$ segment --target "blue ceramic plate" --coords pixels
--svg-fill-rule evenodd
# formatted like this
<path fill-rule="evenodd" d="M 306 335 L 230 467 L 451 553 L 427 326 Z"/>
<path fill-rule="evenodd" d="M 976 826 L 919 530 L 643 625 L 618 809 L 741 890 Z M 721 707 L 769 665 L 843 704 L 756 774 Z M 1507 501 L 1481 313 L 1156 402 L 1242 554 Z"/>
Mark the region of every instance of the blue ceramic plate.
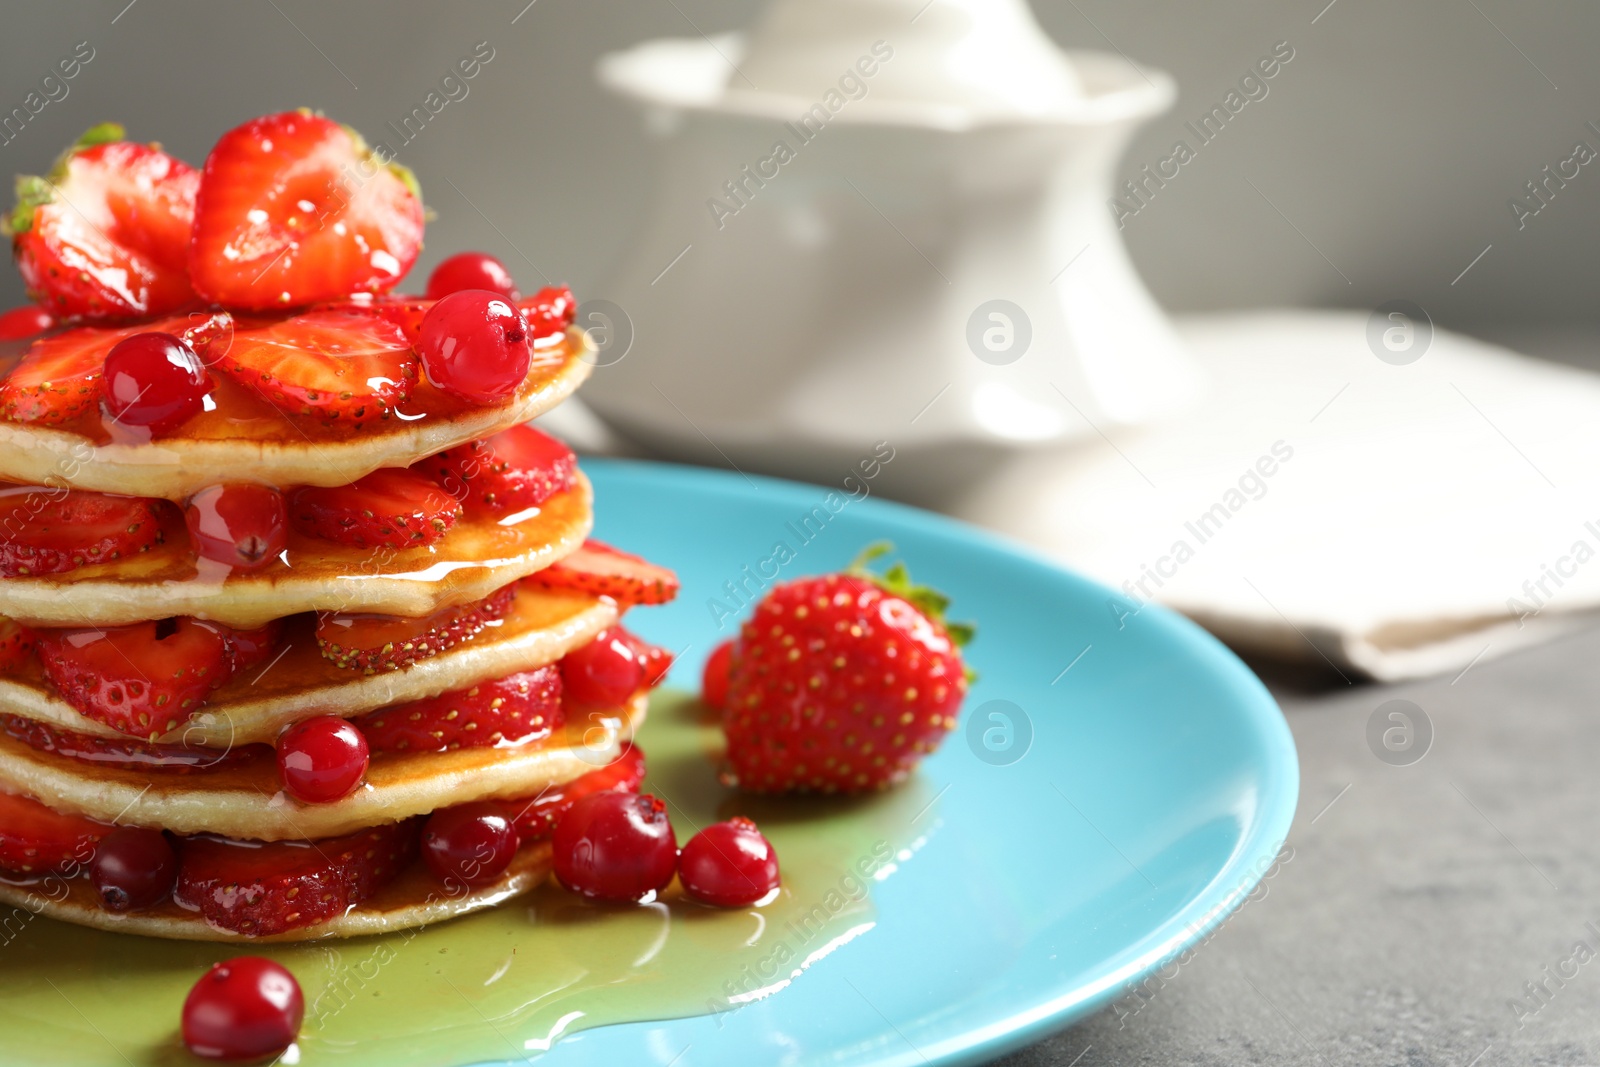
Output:
<path fill-rule="evenodd" d="M 597 534 L 677 569 L 684 593 L 672 607 L 637 613 L 643 636 L 685 651 L 671 681 L 694 689 L 706 654 L 737 627 L 727 610 L 744 614 L 727 583 L 754 591 L 763 581 L 839 569 L 869 541 L 891 540 L 921 580 L 953 596 L 952 616 L 980 625 L 968 659 L 980 674 L 958 730 L 918 775 L 927 806 L 893 876 L 871 885 L 876 924 L 773 995 L 730 1014 L 597 1028 L 559 1041 L 540 1067 L 601 1063 L 669 1065 L 829 1064 L 835 1067 L 977 1063 L 1022 1046 L 1110 1004 L 1200 940 L 1248 894 L 1281 848 L 1296 805 L 1299 774 L 1291 734 L 1269 693 L 1231 653 L 1192 623 L 1155 607 L 1119 620 L 1108 590 L 982 532 L 929 514 L 832 489 L 664 465 L 589 461 L 599 511 Z"/>

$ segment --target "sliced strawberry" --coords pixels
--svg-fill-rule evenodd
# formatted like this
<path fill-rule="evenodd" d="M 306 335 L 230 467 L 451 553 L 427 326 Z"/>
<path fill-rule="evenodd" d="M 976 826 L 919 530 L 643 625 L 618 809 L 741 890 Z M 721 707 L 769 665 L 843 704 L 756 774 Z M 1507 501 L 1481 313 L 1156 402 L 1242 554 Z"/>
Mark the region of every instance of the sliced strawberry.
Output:
<path fill-rule="evenodd" d="M 101 837 L 110 832 L 114 827 L 79 816 L 58 812 L 31 798 L 16 794 L 0 793 L 0 870 L 17 874 L 34 875 L 52 872 L 73 873 L 86 870 Z"/>
<path fill-rule="evenodd" d="M 629 743 L 612 763 L 583 775 L 563 785 L 545 790 L 535 796 L 501 801 L 500 805 L 517 830 L 522 843 L 549 837 L 559 816 L 584 796 L 607 791 L 638 793 L 645 776 L 646 767 L 644 752 Z"/>
<path fill-rule="evenodd" d="M 368 829 L 342 837 L 312 841 L 256 842 L 205 836 L 184 839 L 179 845 L 180 867 L 173 899 L 181 906 L 199 911 L 209 922 L 232 932 L 265 936 L 327 921 L 362 903 L 399 874 L 416 854 L 418 819 Z"/>
<path fill-rule="evenodd" d="M 0 577 L 26 577 L 63 572 L 134 556 L 162 542 L 163 536 L 156 502 L 144 498 L 116 496 L 89 491 L 52 489 L 33 486 L 11 486 L 0 490 Z"/>
<path fill-rule="evenodd" d="M 111 738 L 85 734 L 17 715 L 0 715 L 0 730 L 37 750 L 102 767 L 141 771 L 179 774 L 237 766 L 258 758 L 272 759 L 273 747 L 263 744 L 238 745 L 228 749 L 208 749 L 179 744 L 150 743 L 130 738 Z"/>
<path fill-rule="evenodd" d="M 532 297 L 522 300 L 519 304 L 536 346 L 541 347 L 562 335 L 575 319 L 577 305 L 571 289 L 565 286 L 543 288 Z"/>
<path fill-rule="evenodd" d="M 37 638 L 32 630 L 10 619 L 0 618 L 0 673 L 11 671 L 31 659 Z"/>
<path fill-rule="evenodd" d="M 418 547 L 433 544 L 452 528 L 463 511 L 457 500 L 427 476 L 404 468 L 384 468 L 342 487 L 303 487 L 294 492 L 287 503 L 291 526 L 304 535 L 362 547 L 385 545 L 398 548 Z"/>
<path fill-rule="evenodd" d="M 318 613 L 315 636 L 323 656 L 342 668 L 360 670 L 367 674 L 403 668 L 416 661 L 436 655 L 476 636 L 486 625 L 502 617 L 512 602 L 515 585 L 500 589 L 483 601 L 449 608 L 421 618 L 364 614 Z"/>
<path fill-rule="evenodd" d="M 17 182 L 18 202 L 8 221 L 16 262 L 31 295 L 58 317 L 129 318 L 165 314 L 196 300 L 187 275 L 187 257 L 199 173 L 154 146 L 124 142 L 121 126 L 108 123 L 91 129 L 59 158 L 48 177 L 22 177 Z"/>
<path fill-rule="evenodd" d="M 397 326 L 368 312 L 350 309 L 322 309 L 239 332 L 228 356 L 216 367 L 286 413 L 320 419 L 324 423 L 358 428 L 390 417 L 396 405 L 404 402 L 417 378 L 417 360 L 410 344 Z"/>
<path fill-rule="evenodd" d="M 632 649 L 638 662 L 642 665 L 644 684 L 650 688 L 654 688 L 662 682 L 673 664 L 675 658 L 669 650 L 646 641 L 629 631 L 619 626 L 617 629 L 625 643 Z"/>
<path fill-rule="evenodd" d="M 35 337 L 56 325 L 56 318 L 47 310 L 36 305 L 27 305 L 7 311 L 0 315 L 0 341 L 18 340 Z"/>
<path fill-rule="evenodd" d="M 37 650 L 45 672 L 63 698 L 82 714 L 126 734 L 150 739 L 178 728 L 230 674 L 226 641 L 216 628 L 189 618 L 178 618 L 103 629 L 39 629 Z"/>
<path fill-rule="evenodd" d="M 420 192 L 410 171 L 396 163 L 380 160 L 354 131 L 327 118 L 302 110 L 259 117 L 223 135 L 204 164 L 196 203 L 189 269 L 196 290 L 208 299 L 232 307 L 262 310 L 338 300 L 360 292 L 386 292 L 411 268 L 421 247 L 425 219 Z"/>
<path fill-rule="evenodd" d="M 277 619 L 253 630 L 239 630 L 208 621 L 202 624 L 217 630 L 224 638 L 229 656 L 230 676 L 266 661 L 276 655 L 282 632 L 282 619 Z"/>
<path fill-rule="evenodd" d="M 356 311 L 377 316 L 400 328 L 409 343 L 415 345 L 420 337 L 422 320 L 436 301 L 421 297 L 398 294 L 378 294 L 362 293 L 351 296 L 348 300 L 335 302 L 325 305 L 328 310 Z"/>
<path fill-rule="evenodd" d="M 517 425 L 488 438 L 452 448 L 416 465 L 437 477 L 439 483 L 458 500 L 479 502 L 495 511 L 517 511 L 538 506 L 555 494 L 570 489 L 576 480 L 577 466 L 575 453 L 561 441 L 528 425 Z"/>
<path fill-rule="evenodd" d="M 677 596 L 679 581 L 674 572 L 590 538 L 581 548 L 549 567 L 523 579 L 524 583 L 534 588 L 560 592 L 577 592 L 593 596 L 609 596 L 622 606 L 663 604 Z"/>
<path fill-rule="evenodd" d="M 179 337 L 207 362 L 220 358 L 232 342 L 232 318 L 225 312 L 197 312 L 177 315 L 132 327 L 82 326 L 35 340 L 0 384 L 0 416 L 12 421 L 58 425 L 79 417 L 98 407 L 103 391 L 103 370 L 106 355 L 118 342 L 140 333 L 163 332 Z"/>
<path fill-rule="evenodd" d="M 510 675 L 431 698 L 388 707 L 352 720 L 364 735 L 372 752 L 430 752 L 450 749 L 522 744 L 547 737 L 563 723 L 560 671 L 553 665 Z"/>

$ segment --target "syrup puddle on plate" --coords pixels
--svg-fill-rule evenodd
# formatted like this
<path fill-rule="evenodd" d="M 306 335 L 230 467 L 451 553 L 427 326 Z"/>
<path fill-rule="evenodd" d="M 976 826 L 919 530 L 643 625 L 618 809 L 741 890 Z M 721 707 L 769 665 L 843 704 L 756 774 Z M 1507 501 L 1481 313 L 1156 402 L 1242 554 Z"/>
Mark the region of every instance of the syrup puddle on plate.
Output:
<path fill-rule="evenodd" d="M 915 822 L 933 796 L 920 779 L 884 794 L 850 799 L 768 799 L 743 796 L 718 785 L 712 760 L 720 735 L 695 699 L 673 691 L 657 692 L 638 741 L 649 757 L 646 788 L 665 800 L 681 844 L 706 824 L 741 813 L 755 819 L 779 851 L 784 885 L 775 899 L 759 909 L 722 911 L 696 906 L 672 887 L 661 902 L 636 908 L 587 905 L 553 884 L 498 909 L 417 931 L 304 945 L 233 945 L 172 942 L 103 933 L 0 909 L 0 1032 L 6 1033 L 6 1063 L 20 1067 L 124 1060 L 139 1067 L 194 1064 L 176 1038 L 181 1006 L 190 985 L 214 961 L 245 954 L 269 955 L 294 971 L 306 997 L 306 1018 L 298 1045 L 279 1062 L 303 1064 L 445 1065 L 528 1059 L 571 1033 L 594 1027 L 733 1011 L 804 979 L 804 969 L 870 932 L 877 921 L 870 890 L 921 844 Z"/>

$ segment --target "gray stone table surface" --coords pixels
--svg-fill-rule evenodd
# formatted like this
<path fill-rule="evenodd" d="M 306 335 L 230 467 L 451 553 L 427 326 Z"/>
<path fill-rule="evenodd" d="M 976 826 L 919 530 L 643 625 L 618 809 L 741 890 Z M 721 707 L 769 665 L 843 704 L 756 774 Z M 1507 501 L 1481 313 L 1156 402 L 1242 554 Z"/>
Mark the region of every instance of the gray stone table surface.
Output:
<path fill-rule="evenodd" d="M 1353 686 L 1313 693 L 1274 684 L 1300 752 L 1303 794 L 1288 841 L 1294 856 L 1169 982 L 1159 985 L 1136 1012 L 1106 1012 L 1001 1062 L 1006 1067 L 1104 1067 L 1108 1065 L 1437 1065 L 1441 1067 L 1600 1064 L 1600 962 L 1568 962 L 1578 940 L 1600 951 L 1600 880 L 1600 793 L 1595 784 L 1600 742 L 1600 630 L 1471 668 L 1463 677 L 1395 687 Z M 1422 707 L 1434 726 L 1433 746 L 1418 763 L 1396 767 L 1377 759 L 1366 740 L 1367 719 L 1380 704 L 1398 697 Z M 1547 991 L 1531 997 L 1527 983 L 1544 983 Z"/>
<path fill-rule="evenodd" d="M 1600 957 L 1600 876 L 1600 629 L 1504 658 L 1477 664 L 1462 675 L 1397 686 L 1346 685 L 1338 679 L 1267 679 L 1287 715 L 1300 755 L 1303 793 L 1289 840 L 1294 857 L 1183 966 L 1132 1013 L 1106 1012 L 999 1062 L 1004 1067 L 1171 1067 L 1241 1065 L 1476 1067 L 1600 1064 Z M 1385 764 L 1367 744 L 1367 721 L 1380 703 L 1408 699 L 1425 712 L 1435 731 L 1431 750 L 1409 767 Z M 1546 337 L 1547 345 L 1521 338 L 1523 349 L 1594 367 L 1594 336 Z"/>

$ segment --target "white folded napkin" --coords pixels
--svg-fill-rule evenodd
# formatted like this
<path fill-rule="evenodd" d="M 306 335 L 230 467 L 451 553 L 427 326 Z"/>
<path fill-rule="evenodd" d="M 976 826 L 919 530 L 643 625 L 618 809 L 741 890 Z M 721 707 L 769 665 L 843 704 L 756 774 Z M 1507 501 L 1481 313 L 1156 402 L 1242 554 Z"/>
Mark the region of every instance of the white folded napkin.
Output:
<path fill-rule="evenodd" d="M 1330 664 L 1342 673 L 1391 680 L 1455 671 L 1585 623 L 1600 604 L 1600 376 L 1532 359 L 1462 336 L 1436 331 L 1421 358 L 1403 366 L 1383 361 L 1369 344 L 1367 314 L 1282 312 L 1193 317 L 1178 324 L 1212 381 L 1212 394 L 1193 413 L 1168 424 L 1136 430 L 1106 425 L 1093 446 L 1030 456 L 952 507 L 958 515 L 1020 537 L 1123 592 L 1107 612 L 1131 612 L 1150 599 L 1179 609 L 1243 650 Z"/>

